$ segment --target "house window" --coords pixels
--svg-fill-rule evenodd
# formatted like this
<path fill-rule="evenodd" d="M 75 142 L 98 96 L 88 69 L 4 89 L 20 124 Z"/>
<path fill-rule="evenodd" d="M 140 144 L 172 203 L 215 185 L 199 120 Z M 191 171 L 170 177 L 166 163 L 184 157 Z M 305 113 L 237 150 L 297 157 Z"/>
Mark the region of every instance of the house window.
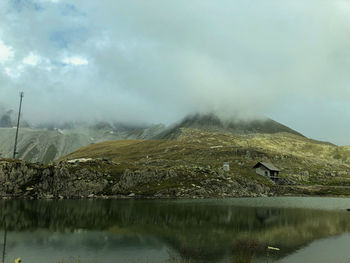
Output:
<path fill-rule="evenodd" d="M 268 176 L 268 172 L 266 170 L 265 172 L 265 176 Z"/>

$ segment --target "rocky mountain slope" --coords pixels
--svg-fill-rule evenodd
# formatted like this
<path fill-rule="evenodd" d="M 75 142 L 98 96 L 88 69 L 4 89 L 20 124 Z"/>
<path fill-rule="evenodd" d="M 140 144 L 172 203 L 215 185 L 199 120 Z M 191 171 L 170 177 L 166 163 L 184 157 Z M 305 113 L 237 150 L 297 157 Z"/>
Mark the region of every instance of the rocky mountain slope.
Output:
<path fill-rule="evenodd" d="M 245 134 L 268 133 L 286 132 L 302 136 L 301 134 L 279 123 L 269 119 L 264 120 L 246 121 L 247 122 L 234 120 L 228 121 L 223 121 L 213 114 L 208 114 L 204 115 L 196 114 L 185 118 L 180 122 L 167 128 L 163 125 L 133 125 L 122 123 L 117 123 L 101 122 L 93 124 L 79 123 L 71 123 L 57 124 L 53 123 L 43 124 L 31 128 L 29 124 L 22 120 L 20 126 L 20 130 L 18 144 L 18 158 L 29 161 L 36 162 L 48 163 L 84 146 L 99 142 L 113 140 L 136 139 L 176 139 L 180 134 L 181 128 L 195 128 L 207 131 L 216 131 L 229 132 L 233 134 Z M 0 118 L 0 157 L 4 157 L 8 158 L 12 157 L 15 133 L 16 115 L 14 111 L 2 111 Z"/>
<path fill-rule="evenodd" d="M 21 128 L 19 133 L 17 149 L 18 154 L 16 157 L 27 161 L 48 163 L 84 146 L 103 141 L 126 139 L 147 139 L 154 136 L 165 129 L 163 125 L 155 125 L 148 127 L 136 127 L 124 125 L 114 126 L 99 123 L 93 126 L 82 126 L 65 129 L 51 128 Z M 0 128 L 0 157 L 4 157 L 8 158 L 12 157 L 16 128 Z"/>
<path fill-rule="evenodd" d="M 164 131 L 165 126 L 161 124 L 154 125 L 140 124 L 139 125 L 116 122 L 107 122 L 85 123 L 81 122 L 49 123 L 43 123 L 34 125 L 29 123 L 23 117 L 20 122 L 20 128 L 17 149 L 18 155 L 15 157 L 28 161 L 35 162 L 48 163 L 84 146 L 99 142 L 111 140 L 130 139 L 148 139 L 153 137 Z M 11 158 L 13 154 L 14 143 L 17 123 L 17 113 L 12 110 L 8 110 L 0 106 L 0 158 Z"/>

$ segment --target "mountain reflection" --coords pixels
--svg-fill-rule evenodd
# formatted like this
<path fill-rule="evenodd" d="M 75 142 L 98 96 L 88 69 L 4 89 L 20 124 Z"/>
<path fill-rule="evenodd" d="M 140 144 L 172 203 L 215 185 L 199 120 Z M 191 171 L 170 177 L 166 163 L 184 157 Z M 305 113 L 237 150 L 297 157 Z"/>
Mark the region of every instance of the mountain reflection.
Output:
<path fill-rule="evenodd" d="M 280 251 L 272 253 L 268 256 L 276 259 L 284 257 L 318 239 L 350 231 L 350 215 L 342 211 L 335 211 L 289 208 L 262 208 L 226 205 L 215 205 L 215 203 L 197 202 L 149 201 L 127 200 L 66 200 L 64 201 L 0 201 L 0 226 L 3 234 L 3 226 L 7 226 L 10 241 L 12 232 L 12 246 L 21 242 L 25 243 L 24 236 L 14 241 L 17 233 L 32 232 L 31 237 L 38 242 L 45 243 L 46 233 L 51 233 L 50 242 L 61 248 L 72 244 L 64 240 L 64 236 L 78 238 L 74 233 L 83 232 L 79 239 L 74 241 L 76 245 L 82 244 L 88 249 L 113 249 L 126 247 L 138 250 L 148 247 L 159 247 L 166 246 L 169 252 L 176 262 L 221 262 L 253 262 L 260 259 L 266 259 L 266 246 L 279 247 Z M 57 239 L 53 238 L 55 232 Z"/>

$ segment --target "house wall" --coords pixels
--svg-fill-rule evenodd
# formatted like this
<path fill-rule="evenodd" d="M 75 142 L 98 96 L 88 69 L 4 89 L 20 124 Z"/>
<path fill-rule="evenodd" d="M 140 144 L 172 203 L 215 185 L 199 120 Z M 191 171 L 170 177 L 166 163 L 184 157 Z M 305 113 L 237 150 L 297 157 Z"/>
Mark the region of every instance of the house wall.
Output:
<path fill-rule="evenodd" d="M 263 166 L 260 166 L 256 168 L 256 173 L 260 175 L 270 177 L 270 171 Z M 268 173 L 265 173 L 266 172 Z"/>

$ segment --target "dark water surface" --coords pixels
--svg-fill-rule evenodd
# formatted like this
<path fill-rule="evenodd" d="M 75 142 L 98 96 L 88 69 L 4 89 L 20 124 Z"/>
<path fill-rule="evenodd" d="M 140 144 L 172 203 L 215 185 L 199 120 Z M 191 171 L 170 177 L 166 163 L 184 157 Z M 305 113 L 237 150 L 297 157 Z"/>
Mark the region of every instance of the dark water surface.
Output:
<path fill-rule="evenodd" d="M 15 257 L 21 257 L 23 263 L 92 262 L 255 262 L 334 262 L 338 263 L 350 262 L 350 212 L 345 212 L 346 208 L 350 208 L 350 199 L 332 198 L 280 197 L 282 198 L 247 198 L 216 200 L 183 200 L 179 201 L 135 200 L 82 200 L 46 201 L 0 201 L 0 250 L 2 254 L 5 228 L 7 235 L 5 262 L 13 262 Z M 278 247 L 279 251 L 272 250 L 267 254 L 267 246 Z"/>

